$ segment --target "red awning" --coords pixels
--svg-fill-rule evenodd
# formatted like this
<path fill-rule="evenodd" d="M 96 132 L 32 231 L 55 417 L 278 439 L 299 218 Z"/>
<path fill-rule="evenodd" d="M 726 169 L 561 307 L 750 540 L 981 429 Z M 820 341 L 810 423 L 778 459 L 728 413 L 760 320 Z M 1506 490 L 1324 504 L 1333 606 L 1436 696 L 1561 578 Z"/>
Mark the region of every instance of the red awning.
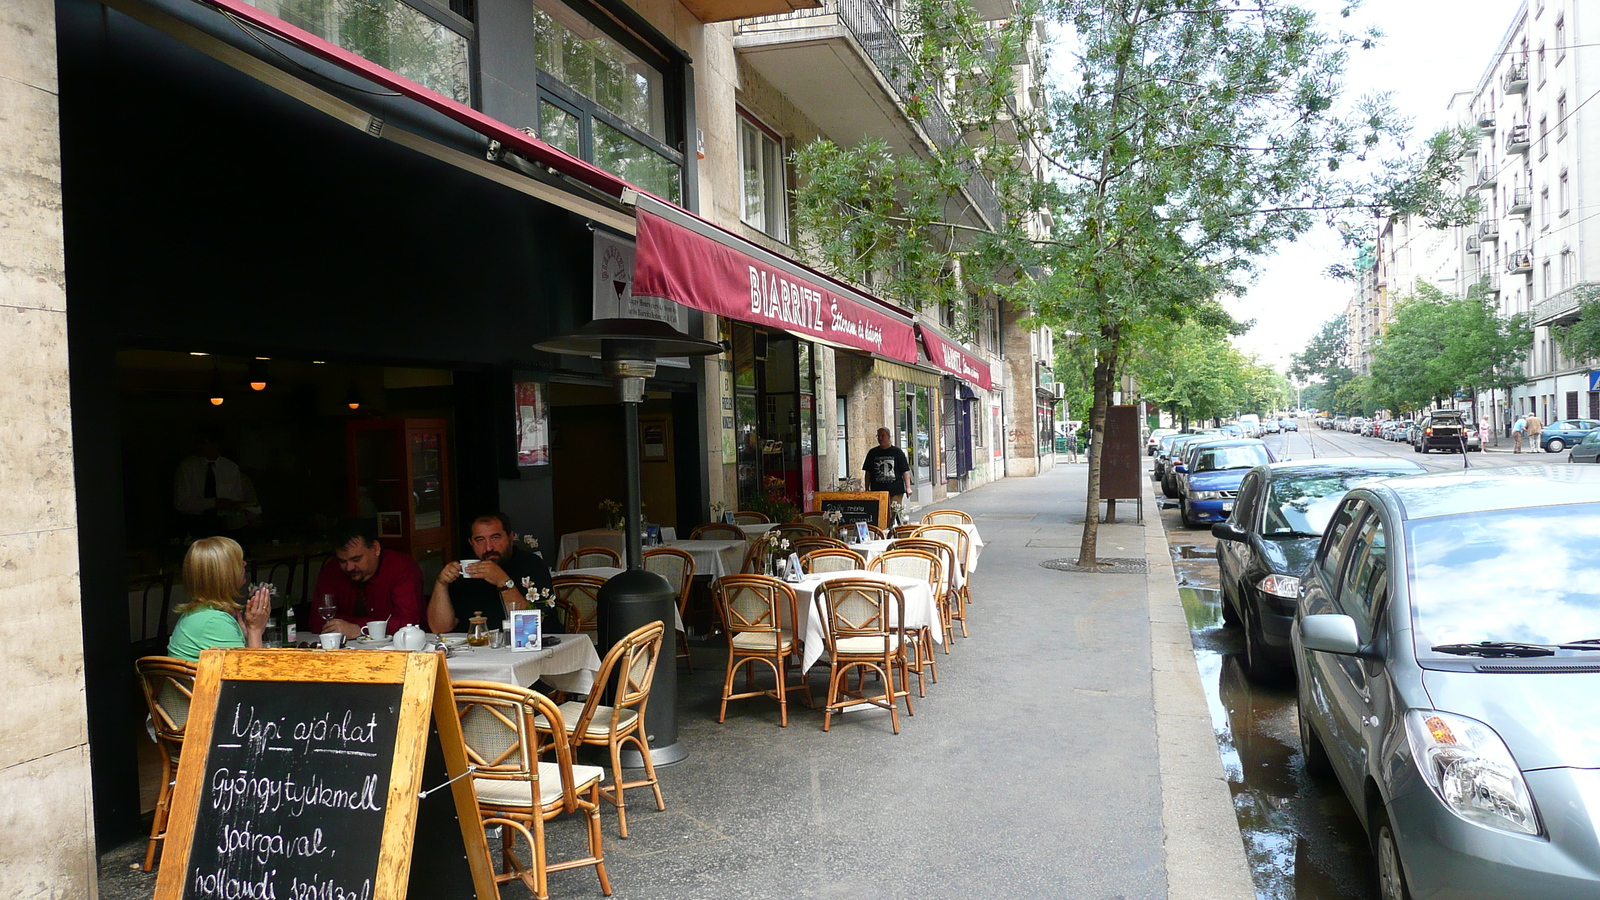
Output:
<path fill-rule="evenodd" d="M 734 235 L 705 233 L 716 227 L 697 219 L 676 223 L 645 209 L 643 203 L 637 212 L 637 241 L 633 295 L 662 298 L 726 318 L 779 328 L 804 338 L 870 353 L 912 364 L 918 358 L 911 319 L 860 293 L 749 243 L 745 253 L 731 244 L 743 240 Z"/>
<path fill-rule="evenodd" d="M 992 389 L 991 369 L 988 365 L 930 327 L 919 323 L 916 327 L 930 361 L 936 366 L 985 390 Z"/>

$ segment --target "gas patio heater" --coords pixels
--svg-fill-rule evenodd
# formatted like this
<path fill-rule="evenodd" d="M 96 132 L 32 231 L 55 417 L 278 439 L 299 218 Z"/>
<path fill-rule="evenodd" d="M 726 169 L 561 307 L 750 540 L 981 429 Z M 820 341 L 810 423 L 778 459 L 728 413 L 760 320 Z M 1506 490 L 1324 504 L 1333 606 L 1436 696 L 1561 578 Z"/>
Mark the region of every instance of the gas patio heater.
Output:
<path fill-rule="evenodd" d="M 646 319 L 612 318 L 594 320 L 575 331 L 533 345 L 538 351 L 600 358 L 606 374 L 615 379 L 623 412 L 626 465 L 625 528 L 626 570 L 607 581 L 598 594 L 601 647 L 608 648 L 632 631 L 652 621 L 663 621 L 672 629 L 675 591 L 662 576 L 643 570 L 641 538 L 641 489 L 639 435 L 639 405 L 643 402 L 645 379 L 655 376 L 658 359 L 665 357 L 708 356 L 723 352 L 720 344 L 686 335 L 664 322 Z M 676 658 L 670 638 L 659 655 L 646 714 L 646 732 L 650 737 L 652 763 L 665 766 L 683 760 L 688 754 L 678 739 Z M 643 761 L 624 752 L 624 765 L 639 766 Z"/>

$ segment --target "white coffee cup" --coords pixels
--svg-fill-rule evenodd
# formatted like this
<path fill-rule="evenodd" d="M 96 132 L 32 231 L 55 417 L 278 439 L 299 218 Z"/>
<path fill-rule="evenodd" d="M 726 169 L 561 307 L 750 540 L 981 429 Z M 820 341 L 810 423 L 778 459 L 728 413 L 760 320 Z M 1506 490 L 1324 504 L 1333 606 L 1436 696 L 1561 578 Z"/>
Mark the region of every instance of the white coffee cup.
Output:
<path fill-rule="evenodd" d="M 339 649 L 343 646 L 345 639 L 343 634 L 336 632 L 325 632 L 318 635 L 322 649 L 327 650 L 334 650 Z"/>
<path fill-rule="evenodd" d="M 387 620 L 373 620 L 361 628 L 361 633 L 366 637 L 372 640 L 383 640 L 387 635 Z"/>
<path fill-rule="evenodd" d="M 461 573 L 462 577 L 471 577 L 466 568 L 481 561 L 477 559 L 464 559 L 458 561 L 461 568 Z"/>

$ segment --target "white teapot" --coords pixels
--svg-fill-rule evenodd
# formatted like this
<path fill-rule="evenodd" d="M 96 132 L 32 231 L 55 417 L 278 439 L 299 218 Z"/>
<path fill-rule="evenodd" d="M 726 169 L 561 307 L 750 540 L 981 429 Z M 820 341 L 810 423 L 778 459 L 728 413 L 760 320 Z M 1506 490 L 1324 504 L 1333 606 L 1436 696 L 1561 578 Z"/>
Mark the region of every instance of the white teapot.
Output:
<path fill-rule="evenodd" d="M 396 631 L 393 637 L 393 645 L 396 649 L 408 651 L 419 651 L 424 649 L 427 643 L 427 635 L 421 628 L 413 624 L 409 624 Z"/>

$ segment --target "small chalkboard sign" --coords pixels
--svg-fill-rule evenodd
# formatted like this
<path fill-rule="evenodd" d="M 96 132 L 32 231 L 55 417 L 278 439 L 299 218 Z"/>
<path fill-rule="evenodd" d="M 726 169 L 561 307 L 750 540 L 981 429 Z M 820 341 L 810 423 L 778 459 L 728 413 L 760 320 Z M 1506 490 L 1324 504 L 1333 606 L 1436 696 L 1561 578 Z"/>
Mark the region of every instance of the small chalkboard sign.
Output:
<path fill-rule="evenodd" d="M 344 897 L 397 900 L 408 895 L 497 897 L 492 869 L 473 795 L 447 670 L 439 653 L 210 650 L 201 655 L 155 898 L 159 900 Z M 411 863 L 413 847 L 424 846 L 426 856 Z M 447 791 L 421 793 L 455 779 Z"/>
<path fill-rule="evenodd" d="M 818 492 L 813 495 L 817 512 L 838 511 L 842 516 L 842 523 L 866 522 L 882 529 L 888 528 L 889 508 L 889 494 L 885 492 Z"/>

